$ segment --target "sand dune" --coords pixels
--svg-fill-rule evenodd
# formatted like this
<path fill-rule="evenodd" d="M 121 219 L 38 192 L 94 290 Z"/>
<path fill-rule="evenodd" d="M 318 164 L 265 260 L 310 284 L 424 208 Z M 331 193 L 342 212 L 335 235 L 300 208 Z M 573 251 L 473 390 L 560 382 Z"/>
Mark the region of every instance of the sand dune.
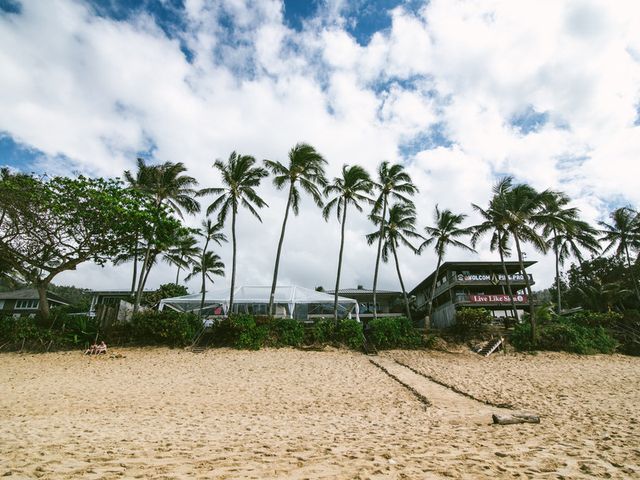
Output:
<path fill-rule="evenodd" d="M 306 352 L 288 349 L 245 352 L 222 349 L 199 354 L 167 349 L 119 349 L 120 357 L 89 358 L 75 352 L 36 355 L 0 354 L 0 474 L 14 478 L 388 478 L 574 478 L 587 477 L 628 478 L 640 476 L 640 439 L 637 420 L 640 412 L 640 359 L 618 356 L 581 357 L 555 354 L 479 357 L 475 355 L 393 351 L 379 360 L 431 398 L 427 407 L 414 394 L 371 363 L 368 356 L 346 351 Z M 494 426 L 483 419 L 493 408 L 447 390 L 436 390 L 428 379 L 397 365 L 396 361 L 494 404 L 503 402 L 544 415 L 541 425 Z"/>

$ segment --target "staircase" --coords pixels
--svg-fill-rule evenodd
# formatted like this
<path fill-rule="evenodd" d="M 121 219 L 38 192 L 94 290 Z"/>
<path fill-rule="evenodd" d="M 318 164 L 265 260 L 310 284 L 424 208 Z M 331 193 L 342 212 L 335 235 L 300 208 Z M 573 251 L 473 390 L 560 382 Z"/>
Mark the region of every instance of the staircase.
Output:
<path fill-rule="evenodd" d="M 485 357 L 486 357 L 493 353 L 502 346 L 503 342 L 503 338 L 501 337 L 499 338 L 490 340 L 484 344 L 475 349 L 476 353 Z"/>
<path fill-rule="evenodd" d="M 207 338 L 206 332 L 208 331 L 207 327 L 203 325 L 199 332 L 193 337 L 192 344 L 188 348 L 191 352 L 196 353 L 202 353 L 205 349 L 209 342 Z"/>

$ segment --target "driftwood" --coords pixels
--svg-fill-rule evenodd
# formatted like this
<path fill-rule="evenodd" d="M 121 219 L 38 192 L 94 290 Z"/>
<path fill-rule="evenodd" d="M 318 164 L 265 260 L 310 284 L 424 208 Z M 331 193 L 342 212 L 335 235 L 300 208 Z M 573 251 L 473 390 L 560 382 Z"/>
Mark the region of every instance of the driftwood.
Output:
<path fill-rule="evenodd" d="M 540 423 L 540 417 L 536 415 L 528 413 L 510 413 L 508 414 L 493 414 L 492 418 L 494 423 L 501 425 L 505 425 L 525 423 Z"/>

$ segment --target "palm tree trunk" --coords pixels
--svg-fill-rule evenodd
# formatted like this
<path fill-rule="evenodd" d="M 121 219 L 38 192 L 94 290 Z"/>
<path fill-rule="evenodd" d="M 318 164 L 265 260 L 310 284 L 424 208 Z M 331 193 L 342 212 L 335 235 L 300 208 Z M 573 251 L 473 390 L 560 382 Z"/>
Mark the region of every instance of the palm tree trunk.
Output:
<path fill-rule="evenodd" d="M 406 308 L 407 317 L 411 322 L 412 320 L 409 303 L 408 299 L 400 271 L 398 259 L 396 249 L 392 242 L 392 248 L 395 261 L 396 268 L 404 299 Z"/>
<path fill-rule="evenodd" d="M 345 200 L 344 206 L 342 222 L 341 231 L 341 240 L 339 253 L 337 273 L 336 284 L 334 294 L 334 320 L 337 324 L 338 318 L 338 299 L 341 270 L 342 259 L 343 255 L 344 243 L 345 226 L 346 222 L 347 204 Z"/>
<path fill-rule="evenodd" d="M 236 224 L 237 206 L 233 203 L 232 210 L 232 271 L 230 291 L 230 297 L 228 311 L 229 316 L 233 312 L 234 292 L 235 285 L 236 267 Z"/>
<path fill-rule="evenodd" d="M 178 285 L 179 283 L 179 275 L 181 268 L 181 267 L 179 264 L 178 267 L 177 271 L 175 284 Z"/>
<path fill-rule="evenodd" d="M 515 241 L 519 260 L 520 268 L 524 276 L 527 293 L 529 297 L 530 316 L 531 332 L 531 338 L 534 343 L 536 339 L 536 328 L 535 311 L 534 300 L 529 279 L 529 278 L 524 265 L 523 260 L 520 244 L 518 236 L 512 231 Z"/>
<path fill-rule="evenodd" d="M 628 249 L 628 245 L 625 244 L 625 251 L 627 259 L 627 262 L 628 266 L 634 286 L 635 293 L 638 300 L 640 303 L 640 292 L 638 287 L 638 283 L 636 279 L 632 264 L 631 264 L 629 251 Z"/>
<path fill-rule="evenodd" d="M 133 272 L 131 288 L 130 295 L 133 296 L 135 292 L 135 287 L 137 276 L 138 253 L 138 238 L 136 235 L 136 239 L 134 245 L 134 257 Z"/>
<path fill-rule="evenodd" d="M 202 284 L 201 291 L 202 293 L 199 313 L 199 317 L 201 318 L 204 307 L 206 292 L 206 278 L 205 259 L 205 255 L 207 251 L 209 240 L 210 242 L 210 237 L 207 233 L 207 235 L 201 256 L 201 262 Z"/>
<path fill-rule="evenodd" d="M 133 313 L 136 313 L 139 309 L 141 301 L 142 290 L 144 286 L 144 282 L 145 272 L 147 268 L 150 257 L 151 244 L 148 243 L 145 253 L 141 270 L 138 282 L 134 304 Z"/>
<path fill-rule="evenodd" d="M 272 284 L 268 308 L 268 315 L 274 315 L 273 309 L 275 297 L 275 293 L 277 284 L 277 278 L 278 274 L 280 257 L 284 239 L 286 226 L 292 197 L 293 183 L 291 183 L 283 222 L 279 241 L 277 251 L 275 262 Z"/>
<path fill-rule="evenodd" d="M 508 272 L 506 266 L 504 258 L 504 253 L 502 247 L 502 237 L 500 232 L 498 230 L 498 248 L 502 267 L 505 278 L 507 289 L 509 295 L 513 313 L 515 319 L 519 321 L 517 310 L 514 299 Z"/>
<path fill-rule="evenodd" d="M 430 322 L 431 322 L 431 318 L 433 306 L 434 296 L 435 296 L 436 284 L 439 275 L 439 271 L 441 264 L 442 257 L 443 256 L 439 255 L 436 269 L 432 287 L 431 292 L 428 311 L 429 321 Z"/>
<path fill-rule="evenodd" d="M 387 198 L 385 195 L 383 198 L 383 208 L 382 219 L 379 234 L 379 240 L 377 250 L 377 254 L 374 273 L 373 286 L 373 318 L 376 319 L 377 317 L 377 283 L 379 268 L 381 253 L 384 231 L 384 223 L 386 215 L 387 202 Z"/>
<path fill-rule="evenodd" d="M 201 265 L 202 273 L 201 298 L 200 308 L 199 313 L 199 317 L 202 317 L 203 313 L 206 291 L 206 274 L 204 262 L 204 258 Z"/>
<path fill-rule="evenodd" d="M 557 241 L 557 236 L 555 228 L 553 229 L 554 235 L 554 244 L 555 266 L 556 279 L 557 297 L 557 314 L 560 315 L 562 310 L 561 303 L 561 291 L 560 274 L 559 255 Z"/>

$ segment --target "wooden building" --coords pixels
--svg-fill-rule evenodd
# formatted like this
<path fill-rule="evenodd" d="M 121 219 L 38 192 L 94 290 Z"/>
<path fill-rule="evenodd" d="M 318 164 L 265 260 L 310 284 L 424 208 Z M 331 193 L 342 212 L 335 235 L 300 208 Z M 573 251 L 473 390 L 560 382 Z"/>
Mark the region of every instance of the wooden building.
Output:
<path fill-rule="evenodd" d="M 441 265 L 437 280 L 434 271 L 415 287 L 409 294 L 416 299 L 414 307 L 417 313 L 416 318 L 425 318 L 428 314 L 428 307 L 434 280 L 436 286 L 431 319 L 425 319 L 425 323 L 432 328 L 445 328 L 455 324 L 455 312 L 463 307 L 484 308 L 490 311 L 494 317 L 513 317 L 511 299 L 508 294 L 504 272 L 501 262 L 489 262 L 471 261 L 469 262 L 446 262 Z M 529 299 L 525 290 L 525 279 L 518 262 L 510 261 L 505 263 L 519 319 L 524 312 L 529 310 Z M 537 263 L 533 261 L 524 262 L 525 268 Z M 531 274 L 528 274 L 531 285 L 535 283 Z"/>

